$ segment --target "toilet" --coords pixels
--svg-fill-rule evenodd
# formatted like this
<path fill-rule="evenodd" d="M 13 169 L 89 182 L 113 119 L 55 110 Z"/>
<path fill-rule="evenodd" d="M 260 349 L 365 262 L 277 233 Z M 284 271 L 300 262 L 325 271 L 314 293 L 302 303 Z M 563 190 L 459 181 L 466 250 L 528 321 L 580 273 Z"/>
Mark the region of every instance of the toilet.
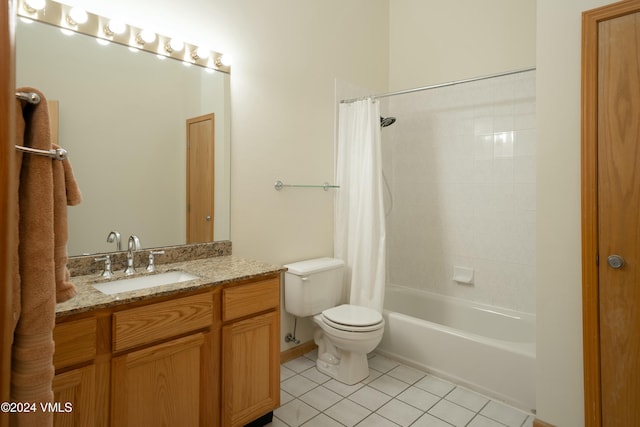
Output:
<path fill-rule="evenodd" d="M 313 321 L 317 327 L 313 338 L 318 347 L 318 358 L 316 364 L 319 371 L 328 375 L 345 384 L 352 385 L 361 381 L 369 375 L 367 354 L 375 349 L 382 339 L 384 328 L 384 319 L 378 311 L 366 307 L 342 303 L 344 286 L 344 261 L 332 258 L 316 258 L 286 265 L 284 284 L 285 299 L 285 311 L 297 317 L 313 317 Z"/>

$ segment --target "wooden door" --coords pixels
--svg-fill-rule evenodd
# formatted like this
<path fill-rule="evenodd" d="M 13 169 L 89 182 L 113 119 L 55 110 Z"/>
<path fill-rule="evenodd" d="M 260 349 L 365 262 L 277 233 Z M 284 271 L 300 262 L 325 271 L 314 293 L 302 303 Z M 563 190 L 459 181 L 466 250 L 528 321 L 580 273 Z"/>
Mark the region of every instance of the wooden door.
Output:
<path fill-rule="evenodd" d="M 640 67 L 640 0 L 621 2 L 585 13 L 583 21 L 583 293 L 585 372 L 585 418 L 588 426 L 640 426 L 640 299 Z"/>
<path fill-rule="evenodd" d="M 187 243 L 210 242 L 214 240 L 214 222 L 213 218 L 214 208 L 214 113 L 187 120 Z"/>

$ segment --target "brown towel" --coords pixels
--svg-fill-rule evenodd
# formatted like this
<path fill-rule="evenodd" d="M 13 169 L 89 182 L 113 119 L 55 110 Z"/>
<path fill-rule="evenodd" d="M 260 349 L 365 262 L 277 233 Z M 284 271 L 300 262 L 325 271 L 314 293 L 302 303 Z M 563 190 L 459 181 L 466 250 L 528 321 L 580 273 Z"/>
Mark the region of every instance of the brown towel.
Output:
<path fill-rule="evenodd" d="M 76 295 L 76 290 L 74 285 L 70 281 L 70 274 L 67 268 L 67 262 L 68 258 L 67 253 L 68 230 L 67 215 L 67 205 L 77 205 L 81 200 L 81 195 L 77 184 L 73 175 L 71 166 L 68 159 L 61 161 L 53 161 L 54 203 L 54 254 L 56 286 L 56 301 L 61 302 L 66 301 Z M 60 147 L 53 145 L 54 150 Z"/>
<path fill-rule="evenodd" d="M 69 201 L 76 203 L 80 201 L 80 194 L 68 164 L 43 156 L 23 153 L 19 186 L 19 237 L 18 254 L 20 293 L 20 314 L 14 333 L 11 385 L 11 398 L 17 402 L 53 402 L 52 380 L 54 375 L 53 356 L 54 351 L 53 334 L 56 298 L 62 301 L 75 295 L 75 289 L 70 281 L 66 263 L 66 243 L 67 237 L 66 206 Z M 32 148 L 51 150 L 52 146 L 47 102 L 43 94 L 32 88 L 22 88 L 18 91 L 37 92 L 42 99 L 38 105 L 20 104 L 24 126 L 18 117 L 17 130 L 24 128 L 24 145 Z M 37 411 L 29 414 L 11 414 L 11 426 L 52 426 L 52 413 Z M 67 183 L 71 183 L 69 192 L 66 188 Z"/>

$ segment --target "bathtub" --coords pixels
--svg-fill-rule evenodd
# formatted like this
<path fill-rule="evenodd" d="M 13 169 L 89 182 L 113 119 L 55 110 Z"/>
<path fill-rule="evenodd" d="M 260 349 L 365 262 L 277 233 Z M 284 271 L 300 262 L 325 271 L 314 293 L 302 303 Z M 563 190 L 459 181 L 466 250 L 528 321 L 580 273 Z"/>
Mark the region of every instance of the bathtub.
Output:
<path fill-rule="evenodd" d="M 535 410 L 535 316 L 405 287 L 387 285 L 383 315 L 385 319 L 385 330 L 383 338 L 376 351 L 381 354 L 426 371 L 524 410 L 531 411 Z"/>

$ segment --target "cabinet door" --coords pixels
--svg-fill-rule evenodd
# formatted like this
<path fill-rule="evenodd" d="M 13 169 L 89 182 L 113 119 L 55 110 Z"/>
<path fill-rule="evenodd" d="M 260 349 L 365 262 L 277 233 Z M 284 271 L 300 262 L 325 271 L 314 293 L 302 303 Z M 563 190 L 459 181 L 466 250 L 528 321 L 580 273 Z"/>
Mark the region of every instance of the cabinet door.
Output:
<path fill-rule="evenodd" d="M 200 356 L 205 352 L 205 334 L 198 333 L 116 357 L 112 361 L 112 420 L 114 426 L 198 426 L 200 411 L 201 372 L 204 362 Z"/>
<path fill-rule="evenodd" d="M 224 326 L 222 332 L 222 373 L 223 383 L 222 394 L 223 426 L 242 426 L 275 409 L 279 404 L 279 319 L 278 312 L 272 312 Z"/>
<path fill-rule="evenodd" d="M 54 414 L 54 427 L 60 427 L 85 426 L 90 427 L 94 425 L 95 407 L 95 365 L 90 365 L 85 367 L 72 370 L 55 376 L 52 384 L 54 395 L 54 402 L 60 405 Z"/>

